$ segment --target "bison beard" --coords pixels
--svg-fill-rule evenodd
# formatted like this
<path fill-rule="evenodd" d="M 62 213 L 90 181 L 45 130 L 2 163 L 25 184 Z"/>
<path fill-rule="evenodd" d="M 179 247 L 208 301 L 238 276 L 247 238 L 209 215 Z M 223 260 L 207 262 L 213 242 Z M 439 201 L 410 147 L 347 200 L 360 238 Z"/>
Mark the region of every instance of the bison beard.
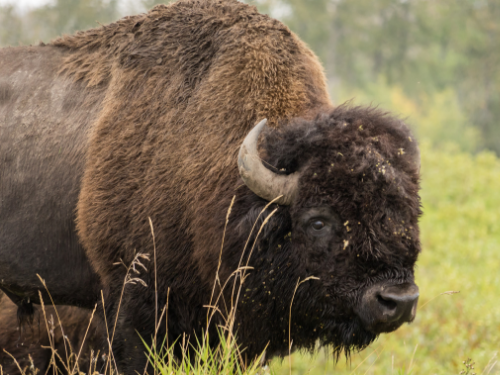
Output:
<path fill-rule="evenodd" d="M 235 0 L 207 1 L 183 0 L 100 28 L 64 37 L 42 48 L 62 54 L 58 61 L 61 80 L 91 95 L 84 101 L 94 112 L 72 131 L 80 133 L 85 165 L 75 178 L 78 195 L 76 224 L 78 237 L 95 274 L 85 274 L 102 287 L 109 322 L 119 315 L 113 350 L 121 373 L 143 372 L 146 360 L 139 334 L 148 341 L 154 334 L 155 308 L 169 304 L 167 329 L 163 323 L 159 333 L 173 342 L 182 335 L 199 336 L 206 325 L 207 309 L 214 283 L 228 207 L 235 196 L 226 233 L 219 274 L 223 284 L 238 267 L 248 235 L 255 251 L 243 254 L 243 263 L 253 267 L 243 286 L 234 329 L 249 361 L 266 349 L 269 357 L 288 354 L 288 325 L 294 348 L 313 348 L 318 339 L 324 344 L 332 344 L 337 352 L 366 347 L 379 333 L 391 331 L 414 319 L 418 290 L 413 282 L 413 270 L 420 248 L 418 226 L 419 211 L 419 151 L 407 127 L 399 120 L 373 108 L 341 106 L 334 109 L 328 97 L 323 70 L 313 53 L 284 25 Z M 270 205 L 262 216 L 258 215 L 269 202 L 242 182 L 236 163 L 240 146 L 254 125 L 263 118 L 268 119 L 259 151 L 266 167 L 278 177 L 299 173 L 292 201 Z M 154 228 L 157 259 L 141 275 L 147 286 L 127 284 L 120 304 L 125 269 L 116 263 L 130 264 L 138 253 L 154 255 L 150 219 Z M 258 238 L 250 229 L 276 209 Z M 83 302 L 68 300 L 67 304 L 89 305 L 88 300 L 100 301 L 93 286 Z M 224 319 L 218 314 L 210 327 L 213 346 L 217 344 L 215 328 Z M 225 312 L 224 302 L 230 305 L 232 289 L 226 288 L 219 308 Z M 297 289 L 289 315 L 296 284 L 312 276 Z M 158 304 L 155 295 L 155 269 L 157 278 Z"/>

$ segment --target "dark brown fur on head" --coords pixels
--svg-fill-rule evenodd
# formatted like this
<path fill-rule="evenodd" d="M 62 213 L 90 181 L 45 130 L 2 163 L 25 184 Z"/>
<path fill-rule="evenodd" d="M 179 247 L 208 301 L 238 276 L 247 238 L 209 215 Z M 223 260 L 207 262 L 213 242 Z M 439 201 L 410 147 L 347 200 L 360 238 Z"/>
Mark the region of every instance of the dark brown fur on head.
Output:
<path fill-rule="evenodd" d="M 416 142 L 407 126 L 400 120 L 376 108 L 352 107 L 347 103 L 328 113 L 323 113 L 313 120 L 294 119 L 286 128 L 279 130 L 268 129 L 263 136 L 266 162 L 276 173 L 289 174 L 297 171 L 301 174 L 298 198 L 290 207 L 280 207 L 267 226 L 258 245 L 258 254 L 251 265 L 258 270 L 246 280 L 241 325 L 254 334 L 244 338 L 259 347 L 269 340 L 268 353 L 285 354 L 279 343 L 288 340 L 288 319 L 278 317 L 287 313 L 296 282 L 311 276 L 319 278 L 307 281 L 298 288 L 292 313 L 292 337 L 295 346 L 313 348 L 318 337 L 325 344 L 332 344 L 338 354 L 343 350 L 360 349 L 372 342 L 377 335 L 365 329 L 359 318 L 363 293 L 374 284 L 391 285 L 413 282 L 414 265 L 420 250 L 418 219 L 420 215 L 419 182 L 419 153 Z M 328 242 L 320 241 L 313 242 L 299 221 L 303 213 L 318 207 L 330 210 L 336 219 L 335 235 L 328 238 Z M 239 228 L 231 227 L 227 241 L 231 241 L 232 232 L 247 233 L 266 201 L 259 204 L 258 199 L 241 196 L 232 214 Z M 258 336 L 252 328 L 257 320 L 261 326 Z M 259 309 L 249 301 L 259 301 Z M 275 323 L 267 326 L 267 321 Z M 273 332 L 268 335 L 261 332 Z"/>

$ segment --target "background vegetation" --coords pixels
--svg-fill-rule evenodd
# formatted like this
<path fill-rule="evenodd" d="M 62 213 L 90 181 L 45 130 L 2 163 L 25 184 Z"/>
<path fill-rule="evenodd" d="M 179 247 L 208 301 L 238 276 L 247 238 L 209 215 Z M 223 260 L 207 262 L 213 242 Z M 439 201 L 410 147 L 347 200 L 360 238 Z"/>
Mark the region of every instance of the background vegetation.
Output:
<path fill-rule="evenodd" d="M 333 99 L 338 102 L 363 92 L 370 102 L 385 104 L 381 97 L 387 97 L 392 89 L 398 90 L 411 101 L 414 111 L 428 112 L 430 104 L 440 111 L 433 116 L 451 113 L 443 133 L 425 126 L 417 133 L 427 135 L 435 142 L 452 139 L 468 152 L 489 149 L 500 154 L 500 68 L 500 0 L 246 0 L 258 6 L 260 10 L 280 19 L 310 45 L 323 62 L 328 76 Z M 108 23 L 124 15 L 144 11 L 154 5 L 169 0 L 30 0 L 32 4 L 45 4 L 36 8 L 16 7 L 14 0 L 0 0 L 0 46 L 46 42 L 59 35 Z"/>
<path fill-rule="evenodd" d="M 260 0 L 253 3 L 262 11 L 282 20 L 315 50 L 325 66 L 332 97 L 337 104 L 352 98 L 355 104 L 375 104 L 404 116 L 420 139 L 422 159 L 422 194 L 424 214 L 421 223 L 423 251 L 418 263 L 417 280 L 421 290 L 420 306 L 416 321 L 392 334 L 383 336 L 367 350 L 335 365 L 327 349 L 314 356 L 301 353 L 293 354 L 291 362 L 275 360 L 266 372 L 302 374 L 457 374 L 464 369 L 463 360 L 473 358 L 477 374 L 500 374 L 497 356 L 500 349 L 500 176 L 500 9 L 500 0 Z M 0 4 L 0 46 L 46 42 L 58 35 L 97 26 L 96 22 L 107 23 L 127 14 L 143 11 L 159 1 L 153 0 L 56 0 L 37 7 L 20 8 L 4 0 Z M 455 294 L 441 294 L 449 291 L 461 291 Z"/>

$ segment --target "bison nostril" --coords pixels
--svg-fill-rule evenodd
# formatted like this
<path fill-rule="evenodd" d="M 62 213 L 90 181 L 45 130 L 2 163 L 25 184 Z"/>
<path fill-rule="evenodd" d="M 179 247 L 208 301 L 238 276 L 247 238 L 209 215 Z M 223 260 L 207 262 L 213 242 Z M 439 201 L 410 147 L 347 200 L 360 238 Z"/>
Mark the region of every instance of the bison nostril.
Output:
<path fill-rule="evenodd" d="M 377 302 L 378 300 L 379 304 L 386 308 L 388 310 L 395 310 L 397 307 L 397 303 L 394 301 L 389 299 L 385 299 L 383 296 L 379 295 L 377 297 Z"/>
<path fill-rule="evenodd" d="M 386 285 L 376 284 L 369 288 L 364 294 L 361 306 L 360 317 L 368 330 L 379 333 L 392 331 L 404 323 L 414 321 L 419 293 L 418 287 L 412 283 L 406 283 L 404 284 Z"/>

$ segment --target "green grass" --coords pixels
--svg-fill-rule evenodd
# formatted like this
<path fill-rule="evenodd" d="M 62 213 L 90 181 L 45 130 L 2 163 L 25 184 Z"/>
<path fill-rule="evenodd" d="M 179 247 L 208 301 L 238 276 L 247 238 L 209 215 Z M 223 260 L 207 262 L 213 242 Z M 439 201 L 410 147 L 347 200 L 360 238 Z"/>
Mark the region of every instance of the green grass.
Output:
<path fill-rule="evenodd" d="M 175 358 L 172 346 L 165 350 L 160 350 L 156 352 L 144 342 L 148 354 L 150 359 L 150 364 L 156 369 L 153 373 L 156 375 L 216 375 L 224 374 L 231 375 L 258 375 L 263 373 L 258 360 L 248 366 L 243 362 L 241 353 L 235 341 L 231 335 L 226 335 L 220 330 L 220 344 L 217 348 L 213 349 L 208 345 L 208 336 L 204 337 L 201 342 L 197 342 L 191 346 L 194 352 L 194 358 L 190 358 L 189 351 L 189 344 L 181 345 L 183 353 L 183 358 Z"/>
<path fill-rule="evenodd" d="M 353 356 L 348 364 L 343 358 L 334 366 L 330 352 L 322 351 L 314 356 L 298 353 L 292 356 L 292 374 L 458 374 L 465 369 L 463 361 L 470 357 L 475 363 L 473 372 L 480 374 L 500 374 L 500 364 L 493 366 L 500 350 L 500 160 L 491 153 L 484 152 L 474 156 L 451 146 L 437 149 L 424 142 L 421 146 L 422 164 L 422 197 L 424 214 L 421 221 L 422 250 L 416 271 L 416 280 L 420 288 L 421 296 L 416 320 L 410 325 L 405 325 L 395 332 L 381 337 L 367 349 Z M 289 360 L 273 361 L 271 368 L 277 375 L 290 373 Z M 439 295 L 447 291 L 461 291 L 455 295 Z"/>

